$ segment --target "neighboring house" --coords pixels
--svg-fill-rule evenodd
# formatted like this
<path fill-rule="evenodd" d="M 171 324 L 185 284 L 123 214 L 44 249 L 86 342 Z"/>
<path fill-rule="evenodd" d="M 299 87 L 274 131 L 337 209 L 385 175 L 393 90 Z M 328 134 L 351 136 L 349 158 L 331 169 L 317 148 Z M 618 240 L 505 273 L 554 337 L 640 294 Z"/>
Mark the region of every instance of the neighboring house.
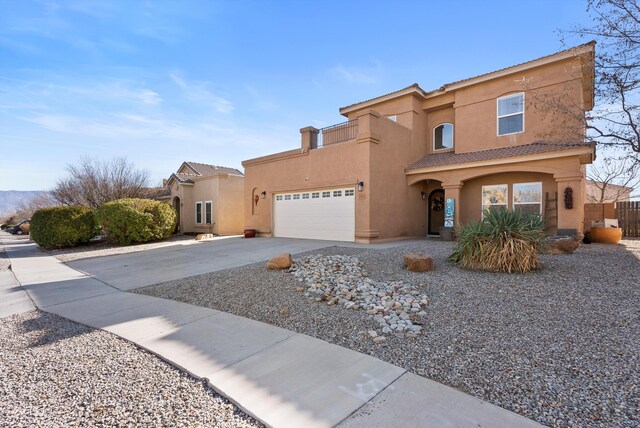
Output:
<path fill-rule="evenodd" d="M 170 191 L 170 197 L 166 200 L 176 209 L 178 216 L 178 231 L 189 233 L 214 233 L 222 235 L 234 235 L 243 233 L 244 187 L 244 175 L 237 169 L 191 162 L 184 162 L 176 172 L 172 174 L 166 182 L 166 186 Z"/>
<path fill-rule="evenodd" d="M 245 228 L 255 228 L 260 235 L 367 242 L 415 236 L 437 235 L 445 224 L 445 206 L 453 211 L 447 221 L 447 225 L 458 225 L 481 219 L 483 209 L 504 208 L 540 213 L 548 217 L 549 233 L 569 234 L 583 229 L 585 190 L 585 164 L 591 163 L 595 155 L 594 144 L 585 142 L 585 128 L 580 116 L 593 107 L 594 85 L 594 43 L 589 43 L 528 62 L 426 91 L 415 84 L 401 90 L 342 108 L 340 112 L 349 121 L 320 130 L 310 127 L 301 129 L 301 148 L 245 161 Z M 563 196 L 566 188 L 572 188 L 573 208 L 565 207 Z"/>
<path fill-rule="evenodd" d="M 591 180 L 586 180 L 586 203 L 602 203 L 625 202 L 631 200 L 631 194 L 634 190 L 632 187 L 617 185 L 609 183 L 599 182 Z"/>

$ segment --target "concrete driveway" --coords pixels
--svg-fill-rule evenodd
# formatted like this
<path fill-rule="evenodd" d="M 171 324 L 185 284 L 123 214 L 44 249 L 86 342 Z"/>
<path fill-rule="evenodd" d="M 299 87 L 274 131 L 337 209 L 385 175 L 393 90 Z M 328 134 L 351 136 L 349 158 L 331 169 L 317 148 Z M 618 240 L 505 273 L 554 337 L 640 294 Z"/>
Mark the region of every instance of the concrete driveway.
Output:
<path fill-rule="evenodd" d="M 71 267 L 86 273 L 104 282 L 121 290 L 128 290 L 164 282 L 267 260 L 283 252 L 294 254 L 337 245 L 346 245 L 341 242 L 279 238 L 265 238 L 245 239 L 241 236 L 207 241 L 202 241 L 195 245 L 176 245 L 133 253 L 103 257 L 80 260 L 67 263 Z M 346 244 L 350 246 L 358 244 Z"/>

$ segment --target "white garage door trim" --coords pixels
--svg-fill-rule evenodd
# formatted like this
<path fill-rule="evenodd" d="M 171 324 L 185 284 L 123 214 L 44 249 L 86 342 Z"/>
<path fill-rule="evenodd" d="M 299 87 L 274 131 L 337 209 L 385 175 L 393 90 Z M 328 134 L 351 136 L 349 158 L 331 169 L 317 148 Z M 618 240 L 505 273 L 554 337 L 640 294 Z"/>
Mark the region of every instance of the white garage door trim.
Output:
<path fill-rule="evenodd" d="M 338 188 L 328 188 L 309 191 L 287 192 L 274 194 L 273 207 L 274 236 L 279 237 L 344 241 L 355 242 L 355 187 L 340 187 Z"/>

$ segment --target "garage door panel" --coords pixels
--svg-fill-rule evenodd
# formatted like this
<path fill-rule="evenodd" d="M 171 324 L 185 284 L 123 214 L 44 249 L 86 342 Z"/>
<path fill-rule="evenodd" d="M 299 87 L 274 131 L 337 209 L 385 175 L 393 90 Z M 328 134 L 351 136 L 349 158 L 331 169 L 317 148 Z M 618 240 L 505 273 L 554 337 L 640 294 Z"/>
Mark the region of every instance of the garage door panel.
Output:
<path fill-rule="evenodd" d="M 355 241 L 355 190 L 351 188 L 342 188 L 338 189 L 324 189 L 312 192 L 293 192 L 275 195 L 274 208 L 274 235 L 280 237 L 350 241 Z M 312 193 L 317 193 L 322 197 L 317 198 L 312 198 Z M 321 196 L 325 192 L 329 192 L 330 198 Z M 307 199 L 302 198 L 305 193 L 310 195 Z M 335 192 L 340 192 L 341 196 L 335 196 Z M 297 199 L 293 199 L 295 195 L 299 195 Z"/>

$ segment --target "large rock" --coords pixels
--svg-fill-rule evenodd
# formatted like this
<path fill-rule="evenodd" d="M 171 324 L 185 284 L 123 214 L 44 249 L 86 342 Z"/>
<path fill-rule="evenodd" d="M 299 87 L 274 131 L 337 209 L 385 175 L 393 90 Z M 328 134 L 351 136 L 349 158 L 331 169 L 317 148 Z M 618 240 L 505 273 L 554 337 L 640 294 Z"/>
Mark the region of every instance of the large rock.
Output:
<path fill-rule="evenodd" d="M 206 239 L 210 239 L 214 237 L 214 235 L 212 234 L 207 233 L 205 234 L 198 234 L 195 239 L 198 241 Z"/>
<path fill-rule="evenodd" d="M 414 253 L 409 253 L 404 256 L 404 264 L 408 270 L 415 272 L 422 272 L 431 271 L 435 269 L 435 267 L 433 259 L 430 255 Z"/>
<path fill-rule="evenodd" d="M 582 240 L 584 236 L 581 234 L 571 236 L 559 236 L 549 237 L 546 242 L 546 247 L 544 251 L 545 254 L 573 254 L 577 248 L 581 245 Z"/>
<path fill-rule="evenodd" d="M 267 264 L 267 268 L 271 270 L 283 269 L 287 269 L 291 266 L 293 262 L 291 254 L 287 253 L 283 253 L 278 256 L 271 259 Z"/>

